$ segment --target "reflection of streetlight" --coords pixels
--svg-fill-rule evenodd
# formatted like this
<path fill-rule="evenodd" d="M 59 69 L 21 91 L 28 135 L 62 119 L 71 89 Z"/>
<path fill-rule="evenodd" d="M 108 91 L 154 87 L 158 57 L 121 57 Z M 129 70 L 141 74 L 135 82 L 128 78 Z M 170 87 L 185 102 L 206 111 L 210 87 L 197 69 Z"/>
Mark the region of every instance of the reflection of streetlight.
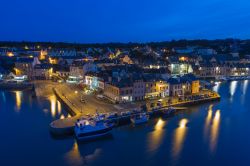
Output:
<path fill-rule="evenodd" d="M 182 119 L 179 124 L 180 129 L 181 128 L 185 128 L 188 121 L 187 119 Z"/>
<path fill-rule="evenodd" d="M 217 145 L 218 138 L 219 132 L 220 116 L 220 110 L 217 110 L 215 114 L 215 116 L 212 123 L 211 130 L 210 146 L 211 151 L 214 151 Z"/>
<path fill-rule="evenodd" d="M 173 151 L 173 157 L 176 158 L 177 158 L 181 151 L 183 146 L 183 143 L 185 139 L 187 129 L 186 124 L 187 126 L 188 121 L 187 119 L 183 119 L 179 122 L 179 126 L 175 131 L 174 136 Z"/>

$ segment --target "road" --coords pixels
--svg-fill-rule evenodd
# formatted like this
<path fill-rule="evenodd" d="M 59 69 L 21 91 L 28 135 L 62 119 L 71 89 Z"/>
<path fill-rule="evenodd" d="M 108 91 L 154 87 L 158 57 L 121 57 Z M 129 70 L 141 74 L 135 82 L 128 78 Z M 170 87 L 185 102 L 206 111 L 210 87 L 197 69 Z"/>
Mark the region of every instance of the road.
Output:
<path fill-rule="evenodd" d="M 114 112 L 118 112 L 131 110 L 139 107 L 139 105 L 134 103 L 118 104 L 109 103 L 109 102 L 101 100 L 96 98 L 94 94 L 87 94 L 82 91 L 79 87 L 75 85 L 65 84 L 60 84 L 56 86 L 56 89 L 68 99 L 72 104 L 74 106 L 81 112 L 81 110 L 83 114 L 93 114 L 97 111 L 100 113 Z M 81 98 L 84 99 L 84 102 L 81 102 Z"/>

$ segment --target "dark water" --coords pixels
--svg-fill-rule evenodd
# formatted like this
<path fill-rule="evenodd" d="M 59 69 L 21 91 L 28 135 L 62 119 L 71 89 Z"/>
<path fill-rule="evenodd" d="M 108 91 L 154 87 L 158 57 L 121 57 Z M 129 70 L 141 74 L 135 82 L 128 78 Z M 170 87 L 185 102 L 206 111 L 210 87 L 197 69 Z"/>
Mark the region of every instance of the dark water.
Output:
<path fill-rule="evenodd" d="M 72 137 L 62 139 L 54 138 L 49 134 L 48 127 L 49 123 L 53 120 L 67 115 L 58 101 L 52 96 L 47 99 L 36 99 L 32 98 L 29 92 L 4 92 L 0 91 L 0 166 L 11 165 L 58 165 L 62 166 L 75 165 L 88 165 L 92 166 L 103 165 L 117 166 L 130 165 L 233 165 L 250 165 L 250 99 L 250 85 L 248 81 L 240 81 L 220 84 L 215 90 L 218 90 L 222 97 L 221 101 L 217 103 L 212 103 L 190 108 L 190 110 L 182 112 L 175 116 L 167 119 L 155 119 L 144 125 L 136 127 L 130 126 L 125 126 L 115 129 L 113 133 L 113 137 L 98 141 L 78 144 Z"/>

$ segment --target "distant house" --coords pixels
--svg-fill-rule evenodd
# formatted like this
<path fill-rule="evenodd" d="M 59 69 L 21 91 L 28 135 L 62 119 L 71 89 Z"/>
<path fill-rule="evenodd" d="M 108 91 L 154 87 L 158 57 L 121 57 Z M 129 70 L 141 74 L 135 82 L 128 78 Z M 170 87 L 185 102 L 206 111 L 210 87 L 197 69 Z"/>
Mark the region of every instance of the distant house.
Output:
<path fill-rule="evenodd" d="M 96 89 L 103 90 L 104 90 L 105 84 L 104 79 L 105 78 L 101 76 L 103 75 L 98 73 L 92 72 L 88 72 L 85 74 L 85 78 L 84 83 L 91 89 L 98 90 Z"/>
<path fill-rule="evenodd" d="M 133 64 L 133 62 L 131 58 L 127 55 L 124 56 L 120 58 L 121 63 L 126 64 Z"/>
<path fill-rule="evenodd" d="M 156 77 L 155 75 L 144 75 L 145 89 L 145 98 L 152 98 L 165 97 L 169 96 L 169 84 L 160 77 Z"/>
<path fill-rule="evenodd" d="M 132 82 L 128 79 L 124 79 L 122 80 L 113 80 L 113 81 L 109 83 L 105 83 L 104 95 L 111 100 L 111 101 L 120 103 L 123 102 L 128 102 L 133 101 L 133 86 Z"/>
<path fill-rule="evenodd" d="M 200 48 L 196 48 L 195 51 L 198 55 L 206 56 L 209 55 L 216 55 L 217 53 L 214 49 L 210 48 L 202 47 L 198 47 Z"/>
<path fill-rule="evenodd" d="M 172 56 L 168 58 L 169 63 L 168 68 L 169 72 L 170 70 L 171 75 L 181 75 L 191 73 L 193 73 L 193 68 L 192 64 L 193 62 L 188 61 L 190 60 L 189 57 L 185 56 Z"/>
<path fill-rule="evenodd" d="M 47 51 L 48 55 L 48 56 L 55 57 L 68 57 L 77 56 L 77 51 L 74 49 L 69 49 L 63 48 L 65 49 L 61 48 L 59 49 L 51 49 Z"/>
<path fill-rule="evenodd" d="M 180 77 L 173 77 L 167 80 L 168 84 L 169 82 L 170 89 L 169 87 L 170 96 L 174 96 L 183 97 L 185 95 L 191 94 L 195 94 L 199 92 L 200 88 L 200 83 L 198 79 L 193 75 L 192 74 L 188 74 Z"/>
<path fill-rule="evenodd" d="M 60 77 L 65 79 L 69 77 L 70 75 L 70 73 L 69 66 L 56 66 L 55 69 L 55 73 Z"/>
<path fill-rule="evenodd" d="M 33 75 L 33 66 L 36 65 L 32 62 L 34 62 L 34 58 L 18 58 L 15 63 L 15 68 L 14 68 L 16 76 L 17 75 L 27 75 L 28 79 L 31 79 Z"/>
<path fill-rule="evenodd" d="M 70 76 L 79 77 L 83 77 L 84 74 L 83 67 L 84 66 L 86 62 L 82 60 L 75 60 L 70 66 Z"/>
<path fill-rule="evenodd" d="M 33 73 L 33 79 L 43 80 L 47 80 L 51 78 L 53 72 L 53 68 L 52 68 L 51 64 L 45 63 L 43 64 L 37 64 L 34 66 Z"/>
<path fill-rule="evenodd" d="M 194 52 L 195 47 L 176 47 L 171 50 L 174 52 L 180 54 L 189 54 Z"/>

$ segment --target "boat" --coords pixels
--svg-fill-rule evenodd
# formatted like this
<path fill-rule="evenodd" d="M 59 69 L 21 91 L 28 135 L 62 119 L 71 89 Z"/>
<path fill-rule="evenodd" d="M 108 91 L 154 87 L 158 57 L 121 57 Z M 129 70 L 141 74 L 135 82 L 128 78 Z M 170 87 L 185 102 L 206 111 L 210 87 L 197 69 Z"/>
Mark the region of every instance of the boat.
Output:
<path fill-rule="evenodd" d="M 118 117 L 118 115 L 115 111 L 114 113 L 111 113 L 107 114 L 106 118 L 109 119 L 114 119 Z"/>
<path fill-rule="evenodd" d="M 102 137 L 107 135 L 111 133 L 112 130 L 114 125 L 113 124 L 101 119 L 99 119 L 96 117 L 97 118 L 90 120 L 92 119 L 85 119 L 77 120 L 76 124 L 75 122 L 75 126 L 74 130 L 77 140 L 87 140 Z"/>
<path fill-rule="evenodd" d="M 129 111 L 124 111 L 126 112 L 121 112 L 121 116 L 130 116 L 131 114 L 131 112 Z"/>
<path fill-rule="evenodd" d="M 171 107 L 167 107 L 169 108 L 162 110 L 162 114 L 166 116 L 167 115 L 169 115 L 175 112 L 176 111 L 175 108 Z"/>
<path fill-rule="evenodd" d="M 139 124 L 146 123 L 149 119 L 149 115 L 145 113 L 139 113 L 141 114 L 137 114 L 132 116 L 131 117 L 130 119 L 133 124 Z"/>

